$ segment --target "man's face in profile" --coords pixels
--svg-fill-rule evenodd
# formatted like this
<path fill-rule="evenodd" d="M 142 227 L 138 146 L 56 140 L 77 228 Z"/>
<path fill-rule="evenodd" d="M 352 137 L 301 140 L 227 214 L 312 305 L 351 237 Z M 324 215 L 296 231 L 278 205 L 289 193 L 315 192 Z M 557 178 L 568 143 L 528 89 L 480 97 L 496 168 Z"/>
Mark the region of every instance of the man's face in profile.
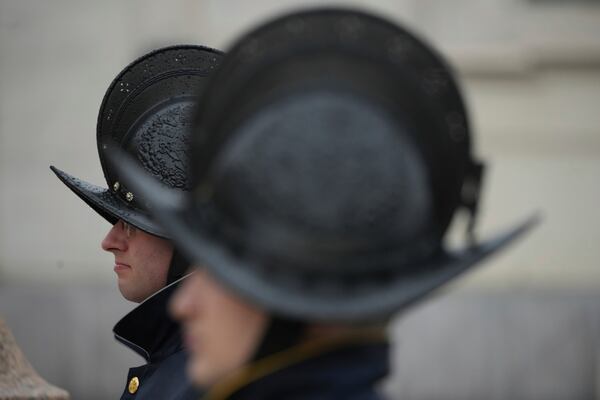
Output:
<path fill-rule="evenodd" d="M 118 277 L 118 287 L 124 298 L 130 301 L 139 303 L 165 286 L 167 281 L 167 276 L 173 252 L 173 246 L 168 240 L 149 234 L 130 225 L 120 219 L 110 230 L 101 243 L 102 249 L 115 255 L 114 270 Z"/>

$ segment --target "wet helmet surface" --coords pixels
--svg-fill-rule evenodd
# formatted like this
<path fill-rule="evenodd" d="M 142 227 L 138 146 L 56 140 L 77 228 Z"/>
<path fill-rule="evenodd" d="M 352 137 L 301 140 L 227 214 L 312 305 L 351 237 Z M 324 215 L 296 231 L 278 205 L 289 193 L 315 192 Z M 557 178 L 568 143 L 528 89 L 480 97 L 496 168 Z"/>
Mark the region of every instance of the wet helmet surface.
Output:
<path fill-rule="evenodd" d="M 141 197 L 119 179 L 119 174 L 106 162 L 106 153 L 112 151 L 111 147 L 118 147 L 134 157 L 144 170 L 167 187 L 183 191 L 190 189 L 188 175 L 191 123 L 198 97 L 209 76 L 217 67 L 222 55 L 219 51 L 200 46 L 180 45 L 160 49 L 143 56 L 126 67 L 112 82 L 103 99 L 98 118 L 97 129 L 97 139 L 99 156 L 108 187 L 106 188 L 90 184 L 56 168 L 51 167 L 60 179 L 91 207 L 111 223 L 121 219 L 149 233 L 161 236 L 167 236 L 147 212 L 147 205 Z"/>

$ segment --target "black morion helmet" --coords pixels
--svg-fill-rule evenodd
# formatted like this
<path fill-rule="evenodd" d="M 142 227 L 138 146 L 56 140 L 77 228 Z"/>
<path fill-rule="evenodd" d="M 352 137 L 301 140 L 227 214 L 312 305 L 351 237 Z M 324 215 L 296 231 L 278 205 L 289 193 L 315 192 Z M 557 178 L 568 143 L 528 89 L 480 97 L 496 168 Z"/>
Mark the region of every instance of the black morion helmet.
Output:
<path fill-rule="evenodd" d="M 189 159 L 189 145 L 193 110 L 210 74 L 215 71 L 222 57 L 222 52 L 207 47 L 188 45 L 180 45 L 159 49 L 141 57 L 126 67 L 112 82 L 105 95 L 99 112 L 97 126 L 97 141 L 99 156 L 108 188 L 97 186 L 81 180 L 54 167 L 50 167 L 60 180 L 93 209 L 112 224 L 120 219 L 151 234 L 163 237 L 169 237 L 148 213 L 143 197 L 123 182 L 117 172 L 106 162 L 106 153 L 111 151 L 111 145 L 116 146 L 132 156 L 145 171 L 167 187 L 182 191 L 189 190 L 190 182 L 187 175 Z"/>

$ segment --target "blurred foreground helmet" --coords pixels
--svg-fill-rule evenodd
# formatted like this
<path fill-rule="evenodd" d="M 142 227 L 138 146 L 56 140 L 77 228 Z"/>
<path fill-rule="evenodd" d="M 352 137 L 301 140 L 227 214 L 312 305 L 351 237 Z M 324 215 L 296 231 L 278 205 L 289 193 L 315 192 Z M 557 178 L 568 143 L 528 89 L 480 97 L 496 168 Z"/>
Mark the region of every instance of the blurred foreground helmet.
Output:
<path fill-rule="evenodd" d="M 108 188 L 103 188 L 78 179 L 52 166 L 52 170 L 62 182 L 93 209 L 112 224 L 120 219 L 151 234 L 164 237 L 168 236 L 152 219 L 138 193 L 123 183 L 117 172 L 106 162 L 106 153 L 111 151 L 110 141 L 134 157 L 148 173 L 170 188 L 181 190 L 189 190 L 188 170 L 190 125 L 197 99 L 209 75 L 217 66 L 222 56 L 219 51 L 199 46 L 181 45 L 160 49 L 143 56 L 129 65 L 113 80 L 106 93 L 99 112 L 97 127 L 97 142 L 99 155 Z"/>
<path fill-rule="evenodd" d="M 354 321 L 384 318 L 440 286 L 516 238 L 533 224 L 533 219 L 497 237 L 454 252 L 445 249 L 443 237 L 454 214 L 461 206 L 475 214 L 478 200 L 481 167 L 471 156 L 470 133 L 464 104 L 450 70 L 438 54 L 400 26 L 360 12 L 333 9 L 295 13 L 270 22 L 242 37 L 228 54 L 207 87 L 197 118 L 192 143 L 192 192 L 182 208 L 173 207 L 168 191 L 152 197 L 153 210 L 180 249 L 238 294 L 276 314 L 309 320 Z M 126 160 L 116 159 L 131 183 L 143 191 L 157 191 L 150 180 L 132 170 Z"/>

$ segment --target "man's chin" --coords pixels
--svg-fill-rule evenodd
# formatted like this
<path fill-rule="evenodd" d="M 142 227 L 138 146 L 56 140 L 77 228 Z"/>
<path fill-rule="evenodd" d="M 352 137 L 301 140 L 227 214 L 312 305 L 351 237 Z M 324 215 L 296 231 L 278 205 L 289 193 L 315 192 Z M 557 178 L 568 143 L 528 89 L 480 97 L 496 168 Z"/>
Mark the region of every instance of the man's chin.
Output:
<path fill-rule="evenodd" d="M 118 288 L 122 296 L 127 300 L 132 302 L 139 303 L 145 299 L 141 295 L 130 288 L 126 281 L 127 280 L 120 277 L 118 280 Z"/>

